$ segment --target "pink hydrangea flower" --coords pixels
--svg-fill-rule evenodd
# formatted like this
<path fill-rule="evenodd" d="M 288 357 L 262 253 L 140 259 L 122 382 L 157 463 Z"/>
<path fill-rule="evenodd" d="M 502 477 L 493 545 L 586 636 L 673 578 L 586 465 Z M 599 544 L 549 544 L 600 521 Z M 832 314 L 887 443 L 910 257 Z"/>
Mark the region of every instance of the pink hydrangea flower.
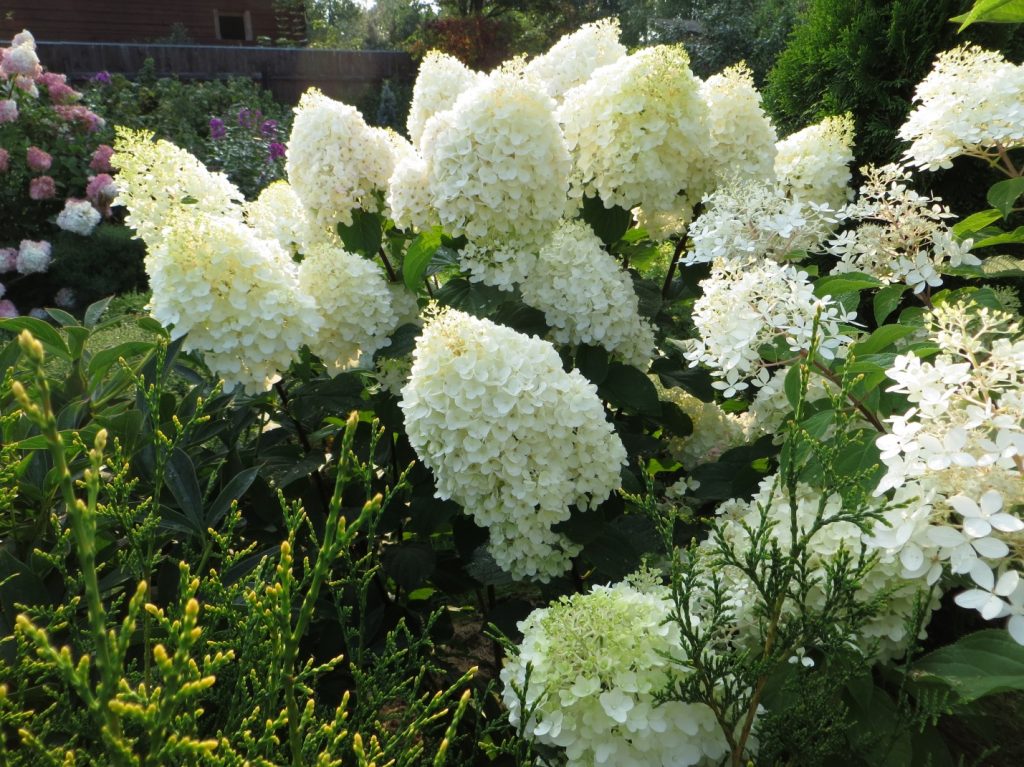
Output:
<path fill-rule="evenodd" d="M 31 145 L 27 150 L 26 155 L 26 160 L 29 168 L 34 172 L 42 173 L 50 169 L 52 162 L 52 156 L 43 150 Z"/>
<path fill-rule="evenodd" d="M 29 186 L 29 195 L 32 200 L 40 201 L 51 199 L 56 195 L 56 189 L 54 179 L 49 176 L 40 176 L 31 180 Z"/>
<path fill-rule="evenodd" d="M 14 86 L 26 93 L 33 98 L 38 98 L 39 92 L 34 77 L 27 75 L 19 75 L 14 78 Z"/>
<path fill-rule="evenodd" d="M 12 122 L 18 119 L 19 112 L 17 102 L 13 99 L 2 99 L 0 102 L 0 124 L 8 122 Z"/>
<path fill-rule="evenodd" d="M 97 147 L 92 156 L 89 167 L 94 171 L 101 174 L 106 174 L 112 172 L 112 168 L 110 161 L 113 154 L 113 148 L 105 144 L 102 144 Z"/>
<path fill-rule="evenodd" d="M 0 148 L 0 173 L 8 172 L 9 167 L 9 153 L 6 149 Z"/>
<path fill-rule="evenodd" d="M 18 249 L 14 248 L 0 248 L 0 274 L 15 271 L 17 267 Z"/>
<path fill-rule="evenodd" d="M 53 109 L 62 120 L 80 125 L 90 132 L 96 132 L 105 126 L 105 120 L 91 111 L 87 107 L 80 105 L 73 105 L 60 104 L 54 105 Z"/>
<path fill-rule="evenodd" d="M 34 45 L 24 44 L 8 48 L 0 66 L 0 71 L 9 76 L 16 76 L 20 75 L 34 78 L 41 74 L 41 68 L 38 56 L 35 51 Z"/>
<path fill-rule="evenodd" d="M 86 197 L 100 213 L 106 217 L 110 216 L 110 207 L 118 192 L 115 180 L 108 174 L 102 173 L 95 176 L 90 176 L 86 189 Z"/>
<path fill-rule="evenodd" d="M 10 300 L 4 299 L 0 301 L 0 318 L 15 318 L 20 316 L 16 306 Z"/>
<path fill-rule="evenodd" d="M 24 275 L 36 273 L 45 273 L 49 268 L 52 258 L 52 245 L 47 241 L 40 241 L 22 240 L 18 252 L 16 268 L 19 273 Z"/>
<path fill-rule="evenodd" d="M 80 99 L 81 94 L 66 84 L 66 75 L 50 72 L 45 72 L 37 78 L 37 83 L 45 86 L 48 94 L 53 103 L 66 104 L 74 102 Z"/>

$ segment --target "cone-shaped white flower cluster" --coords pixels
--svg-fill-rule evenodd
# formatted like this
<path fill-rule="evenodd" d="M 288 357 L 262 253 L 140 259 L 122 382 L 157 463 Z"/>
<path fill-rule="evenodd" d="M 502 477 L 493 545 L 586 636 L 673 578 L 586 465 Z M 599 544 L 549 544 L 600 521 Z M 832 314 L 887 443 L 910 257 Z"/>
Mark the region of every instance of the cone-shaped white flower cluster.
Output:
<path fill-rule="evenodd" d="M 259 239 L 247 226 L 235 219 L 185 211 L 167 220 L 165 232 L 155 241 L 147 241 L 146 267 L 152 291 L 149 309 L 154 318 L 171 329 L 173 339 L 185 335 L 184 349 L 202 351 L 208 367 L 224 380 L 225 392 L 239 386 L 252 393 L 268 390 L 295 358 L 300 347 L 317 333 L 321 322 L 312 298 L 300 292 L 294 266 L 289 256 L 276 242 Z"/>
<path fill-rule="evenodd" d="M 414 146 L 420 146 L 424 128 L 431 117 L 452 107 L 459 95 L 484 79 L 485 75 L 472 71 L 454 57 L 437 51 L 429 51 L 421 62 L 413 89 L 412 101 L 407 122 L 408 133 Z"/>
<path fill-rule="evenodd" d="M 550 243 L 541 249 L 537 264 L 521 285 L 524 302 L 542 311 L 556 341 L 566 344 L 601 346 L 613 356 L 636 367 L 647 367 L 654 353 L 653 328 L 639 314 L 637 297 L 630 277 L 604 249 L 601 241 L 585 223 L 567 220 L 555 233 Z"/>
<path fill-rule="evenodd" d="M 827 250 L 841 259 L 832 272 L 837 273 L 852 271 L 868 273 L 887 283 L 904 282 L 917 293 L 942 284 L 941 272 L 944 268 L 979 264 L 980 260 L 969 252 L 973 241 L 957 242 L 945 220 L 955 217 L 947 208 L 938 204 L 938 200 L 917 193 L 910 186 L 910 173 L 894 164 L 877 168 L 869 166 L 862 169 L 865 179 L 858 200 L 839 211 L 841 220 L 864 222 L 842 233 L 828 244 Z"/>
<path fill-rule="evenodd" d="M 316 226 L 310 219 L 306 210 L 288 182 L 281 180 L 272 183 L 262 190 L 256 200 L 246 203 L 245 208 L 245 219 L 247 224 L 255 230 L 260 237 L 277 241 L 289 253 L 302 253 L 316 243 L 327 243 L 337 238 L 327 228 Z"/>
<path fill-rule="evenodd" d="M 769 376 L 758 351 L 761 346 L 782 339 L 792 353 L 801 353 L 810 348 L 817 315 L 817 353 L 828 360 L 851 340 L 841 332 L 839 324 L 855 318 L 829 297 L 817 298 L 806 273 L 771 261 L 745 263 L 717 262 L 710 276 L 700 284 L 704 294 L 695 302 L 692 318 L 699 334 L 685 355 L 692 365 L 706 364 L 717 379 L 712 385 L 728 397 L 749 387 L 748 378 L 756 387 L 766 383 Z"/>
<path fill-rule="evenodd" d="M 828 206 L 789 197 L 781 187 L 772 182 L 733 181 L 704 198 L 705 211 L 692 223 L 689 233 L 693 246 L 681 262 L 686 265 L 711 262 L 717 259 L 757 262 L 766 258 L 782 261 L 793 252 L 817 250 L 835 226 L 836 214 Z"/>
<path fill-rule="evenodd" d="M 701 94 L 708 106 L 710 141 L 710 151 L 713 157 L 716 178 L 720 181 L 738 179 L 767 180 L 774 179 L 777 135 L 775 128 L 763 110 L 761 94 L 754 85 L 752 73 L 746 64 L 741 63 L 709 78 L 701 84 Z"/>
<path fill-rule="evenodd" d="M 1018 575 L 1024 568 L 1024 525 L 1019 510 L 1024 501 L 1024 339 L 1019 320 L 1005 313 L 967 304 L 938 305 L 931 315 L 931 335 L 941 351 L 934 361 L 924 361 L 912 354 L 898 356 L 887 373 L 896 383 L 890 390 L 906 394 L 912 407 L 904 414 L 891 417 L 892 431 L 877 440 L 887 472 L 876 492 L 896 488 L 896 496 L 917 495 L 923 502 L 886 513 L 886 525 L 878 525 L 871 542 L 882 550 L 899 557 L 905 577 L 936 583 L 947 565 L 952 573 L 969 575 L 975 587 L 956 596 L 959 605 L 979 611 L 984 619 L 1008 617 L 1011 636 L 1024 645 L 1024 584 Z"/>
<path fill-rule="evenodd" d="M 570 505 L 585 509 L 601 503 L 619 484 L 620 471 L 627 453 L 606 417 L 595 388 L 577 370 L 567 374 L 556 351 L 549 343 L 453 310 L 447 310 L 428 321 L 416 346 L 411 378 L 401 393 L 407 435 L 418 456 L 434 473 L 439 497 L 457 500 L 490 535 L 489 549 L 498 564 L 517 578 L 530 577 L 545 580 L 565 572 L 578 547 L 551 528 L 570 517 Z"/>
<path fill-rule="evenodd" d="M 855 562 L 862 552 L 863 531 L 852 521 L 841 519 L 844 503 L 839 493 L 824 497 L 820 491 L 803 483 L 797 484 L 795 496 L 791 498 L 779 477 L 774 475 L 763 480 L 756 495 L 751 500 L 733 499 L 719 505 L 717 527 L 741 561 L 751 546 L 750 530 L 757 530 L 763 517 L 775 523 L 770 534 L 784 552 L 792 550 L 791 523 L 795 512 L 797 535 L 804 536 L 816 526 L 819 515 L 824 524 L 810 537 L 808 545 L 808 567 L 812 578 L 818 581 L 800 602 L 812 611 L 820 610 L 826 603 L 827 567 L 834 564 L 843 549 Z M 901 574 L 902 566 L 897 555 L 890 552 L 879 552 L 879 559 L 861 580 L 857 600 L 866 603 L 881 597 L 885 598 L 884 607 L 862 627 L 858 640 L 865 651 L 876 643 L 880 660 L 902 656 L 908 641 L 906 626 L 914 611 L 919 591 L 928 589 L 924 584 L 905 581 Z M 758 595 L 745 574 L 732 567 L 720 569 L 718 574 L 736 595 L 733 605 L 739 644 L 755 643 L 760 635 L 756 611 L 766 606 L 757 604 Z M 797 616 L 801 606 L 789 598 L 783 606 L 783 616 Z M 701 544 L 702 549 L 711 552 L 720 545 L 712 536 Z M 937 608 L 939 595 L 935 595 L 930 607 Z"/>
<path fill-rule="evenodd" d="M 392 296 L 382 272 L 375 263 L 335 246 L 320 244 L 309 249 L 298 269 L 299 288 L 303 294 L 313 299 L 322 323 L 316 335 L 306 339 L 309 349 L 322 360 L 333 373 L 356 366 L 364 354 L 369 357 L 390 343 L 388 336 L 395 328 L 398 318 L 392 306 Z"/>
<path fill-rule="evenodd" d="M 463 267 L 470 271 L 473 279 L 508 290 L 528 273 L 538 250 L 546 241 L 565 211 L 570 159 L 555 116 L 553 101 L 534 85 L 508 72 L 496 72 L 459 96 L 451 109 L 434 115 L 425 127 L 421 148 L 427 167 L 427 183 L 433 207 L 441 224 L 454 236 L 465 235 L 470 243 L 461 253 Z"/>
<path fill-rule="evenodd" d="M 798 199 L 827 204 L 835 210 L 852 198 L 850 164 L 854 158 L 852 149 L 854 132 L 853 116 L 849 114 L 842 116 L 828 117 L 821 122 L 798 131 L 778 143 L 775 164 L 776 177 L 791 196 Z"/>
<path fill-rule="evenodd" d="M 243 196 L 224 174 L 211 172 L 190 153 L 164 140 L 152 141 L 153 133 L 118 128 L 114 154 L 111 161 L 118 170 L 118 192 L 116 204 L 128 207 L 126 222 L 148 244 L 155 242 L 166 228 L 168 219 L 185 209 L 194 214 L 222 216 L 240 219 Z"/>
<path fill-rule="evenodd" d="M 574 160 L 573 195 L 598 195 L 608 207 L 615 205 L 630 210 L 640 207 L 639 220 L 655 237 L 665 238 L 688 223 L 692 209 L 712 184 L 714 162 L 708 128 L 708 108 L 701 96 L 699 83 L 690 70 L 688 57 L 681 47 L 660 46 L 644 49 L 614 63 L 597 69 L 588 81 L 567 93 L 559 114 Z"/>
<path fill-rule="evenodd" d="M 616 62 L 626 56 L 627 50 L 619 41 L 620 29 L 618 19 L 611 18 L 584 25 L 577 31 L 563 37 L 545 53 L 535 58 L 525 66 L 524 75 L 537 81 L 549 96 L 560 101 L 569 90 L 586 82 L 596 69 Z"/>
<path fill-rule="evenodd" d="M 523 726 L 539 742 L 564 748 L 569 767 L 591 767 L 603 764 L 619 767 L 677 767 L 718 764 L 728 751 L 727 741 L 711 709 L 706 704 L 689 704 L 673 701 L 657 705 L 655 696 L 667 686 L 671 674 L 685 675 L 677 625 L 669 620 L 670 603 L 666 588 L 650 585 L 640 588 L 621 582 L 611 587 L 596 586 L 589 593 L 572 595 L 534 612 L 518 625 L 524 636 L 517 656 L 507 662 L 500 675 L 504 685 L 503 697 L 513 727 Z M 524 711 L 513 687 L 524 690 L 528 664 L 531 668 L 525 701 L 528 711 Z"/>
<path fill-rule="evenodd" d="M 985 50 L 977 46 L 962 46 L 939 54 L 932 70 L 915 89 L 915 100 L 918 104 L 899 131 L 899 138 L 913 142 L 904 155 L 909 164 L 929 170 L 952 167 L 952 159 L 962 154 L 983 156 L 1024 145 L 1024 67 L 1007 61 L 1000 53 Z"/>
<path fill-rule="evenodd" d="M 354 107 L 330 99 L 315 89 L 310 89 L 302 97 L 296 111 L 288 146 L 286 169 L 289 182 L 316 225 L 329 228 L 338 223 L 352 225 L 352 211 L 359 209 L 374 213 L 382 211 L 383 200 L 395 163 L 393 141 L 386 131 L 368 126 Z"/>

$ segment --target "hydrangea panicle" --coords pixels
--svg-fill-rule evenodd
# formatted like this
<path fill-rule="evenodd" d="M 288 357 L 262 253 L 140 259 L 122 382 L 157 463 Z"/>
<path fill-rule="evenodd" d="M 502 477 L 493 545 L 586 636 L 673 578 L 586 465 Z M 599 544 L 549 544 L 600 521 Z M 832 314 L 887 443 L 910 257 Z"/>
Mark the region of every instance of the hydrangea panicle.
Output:
<path fill-rule="evenodd" d="M 853 193 L 849 186 L 851 178 L 850 164 L 854 158 L 852 149 L 854 136 L 854 124 L 852 115 L 848 113 L 842 116 L 827 117 L 822 121 L 792 134 L 778 143 L 775 164 L 776 177 L 793 198 L 829 205 L 832 209 L 837 209 L 852 198 Z"/>

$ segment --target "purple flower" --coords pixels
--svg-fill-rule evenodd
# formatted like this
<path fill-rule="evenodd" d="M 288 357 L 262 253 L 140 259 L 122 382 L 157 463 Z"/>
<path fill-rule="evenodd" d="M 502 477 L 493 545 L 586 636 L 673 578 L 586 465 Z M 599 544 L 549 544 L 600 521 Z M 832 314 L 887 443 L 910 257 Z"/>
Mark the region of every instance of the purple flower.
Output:
<path fill-rule="evenodd" d="M 243 108 L 238 112 L 237 119 L 240 126 L 250 129 L 255 128 L 262 120 L 263 116 L 261 111 L 257 110 L 251 110 L 247 108 Z"/>
<path fill-rule="evenodd" d="M 99 71 L 94 74 L 92 78 L 91 78 L 93 82 L 103 85 L 110 85 L 112 81 L 110 73 L 106 71 Z"/>
<path fill-rule="evenodd" d="M 223 121 L 216 117 L 210 119 L 209 124 L 210 138 L 214 140 L 220 139 L 226 136 L 227 129 Z"/>
<path fill-rule="evenodd" d="M 262 135 L 268 138 L 271 138 L 276 136 L 278 128 L 278 122 L 272 119 L 268 119 L 263 122 L 260 128 Z"/>
<path fill-rule="evenodd" d="M 274 162 L 274 161 L 285 157 L 287 149 L 285 144 L 278 142 L 271 142 L 268 147 L 268 162 Z"/>

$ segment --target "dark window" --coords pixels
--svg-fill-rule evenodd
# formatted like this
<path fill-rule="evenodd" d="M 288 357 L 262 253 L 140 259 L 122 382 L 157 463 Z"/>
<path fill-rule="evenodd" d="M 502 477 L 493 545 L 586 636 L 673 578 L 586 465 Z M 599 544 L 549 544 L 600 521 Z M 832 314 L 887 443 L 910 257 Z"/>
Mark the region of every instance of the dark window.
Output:
<path fill-rule="evenodd" d="M 218 15 L 220 39 L 227 40 L 246 40 L 244 17 L 240 15 Z"/>

